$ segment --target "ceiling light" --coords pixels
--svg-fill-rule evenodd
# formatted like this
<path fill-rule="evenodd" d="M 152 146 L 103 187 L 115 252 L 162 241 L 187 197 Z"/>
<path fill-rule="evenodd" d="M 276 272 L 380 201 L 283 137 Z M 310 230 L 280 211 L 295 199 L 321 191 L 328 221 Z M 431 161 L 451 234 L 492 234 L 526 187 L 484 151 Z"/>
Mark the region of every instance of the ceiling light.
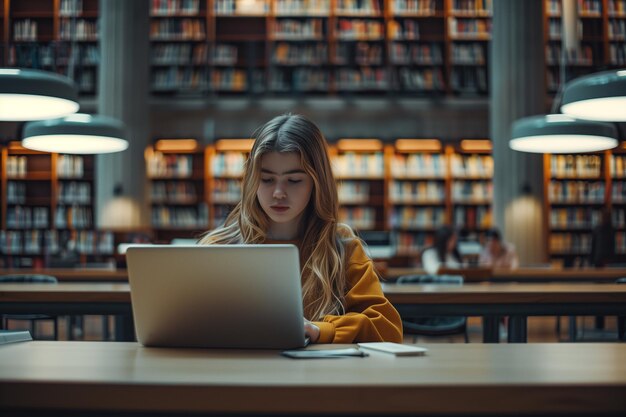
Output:
<path fill-rule="evenodd" d="M 562 98 L 561 112 L 580 119 L 602 121 L 626 121 L 626 70 L 622 69 L 597 73 L 577 78 L 566 84 Z"/>
<path fill-rule="evenodd" d="M 27 148 L 39 151 L 74 154 L 86 154 L 109 153 L 122 151 L 128 148 L 128 144 L 124 125 L 118 120 L 108 117 L 99 115 L 93 116 L 85 114 L 75 114 L 63 118 L 30 122 L 25 125 L 22 145 Z"/>
<path fill-rule="evenodd" d="M 21 121 L 38 120 L 62 117 L 74 113 L 79 110 L 78 97 L 74 83 L 68 78 L 57 74 L 38 70 L 22 69 L 0 68 L 0 121 Z"/>
<path fill-rule="evenodd" d="M 594 121 L 574 119 L 570 116 L 559 114 L 526 117 L 518 120 L 513 123 L 511 139 L 509 145 L 513 150 L 538 153 L 582 153 L 606 150 L 617 146 L 617 130 L 613 124 Z"/>

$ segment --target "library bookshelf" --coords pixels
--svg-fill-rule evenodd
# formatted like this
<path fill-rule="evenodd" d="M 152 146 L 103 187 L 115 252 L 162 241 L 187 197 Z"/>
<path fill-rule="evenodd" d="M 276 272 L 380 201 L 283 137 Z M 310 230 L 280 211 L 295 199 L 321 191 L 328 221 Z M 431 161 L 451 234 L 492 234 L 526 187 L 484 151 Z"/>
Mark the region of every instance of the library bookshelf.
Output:
<path fill-rule="evenodd" d="M 600 69 L 618 68 L 626 65 L 626 4 L 626 0 L 582 0 L 577 2 L 577 24 L 576 31 L 579 43 L 577 50 L 569 51 L 565 63 L 561 57 L 562 39 L 562 0 L 545 0 L 544 27 L 544 35 L 546 47 L 546 76 L 548 93 L 556 93 L 560 85 L 574 78 L 594 72 Z M 561 65 L 564 65 L 566 80 L 561 80 Z"/>
<path fill-rule="evenodd" d="M 206 163 L 205 151 L 195 139 L 183 138 L 162 138 L 157 140 L 153 147 L 149 147 L 145 150 L 146 168 L 146 174 L 150 184 L 151 223 L 154 239 L 158 241 L 169 241 L 174 238 L 193 238 L 198 236 L 209 228 L 209 213 L 205 190 L 205 181 Z"/>
<path fill-rule="evenodd" d="M 1 148 L 0 167 L 0 187 L 2 194 L 0 200 L 1 227 L 0 234 L 0 251 L 2 264 L 7 267 L 34 267 L 72 260 L 83 263 L 99 261 L 114 255 L 114 235 L 109 231 L 95 231 L 94 181 L 95 161 L 92 155 L 79 156 L 37 152 L 23 148 L 18 142 L 10 142 Z"/>
<path fill-rule="evenodd" d="M 3 62 L 4 66 L 41 69 L 60 73 L 74 79 L 81 95 L 96 95 L 97 76 L 99 61 L 98 32 L 98 0 L 33 0 L 27 1 L 3 0 L 2 26 L 3 30 Z"/>
<path fill-rule="evenodd" d="M 153 0 L 150 5 L 151 87 L 153 95 L 343 95 L 348 94 L 426 96 L 488 96 L 488 71 L 492 0 Z M 60 72 L 76 79 L 82 95 L 95 95 L 99 62 L 98 25 L 98 0 L 0 0 L 2 7 L 3 61 L 6 66 L 38 68 Z M 597 70 L 626 66 L 626 0 L 588 0 L 578 2 L 578 28 L 580 48 L 572 52 L 564 64 L 568 80 Z M 560 84 L 562 8 L 561 0 L 545 0 L 544 19 L 548 93 L 554 94 Z"/>
<path fill-rule="evenodd" d="M 548 233 L 548 253 L 550 261 L 556 261 L 568 266 L 590 265 L 589 257 L 592 241 L 591 236 L 593 228 L 601 222 L 602 210 L 609 209 L 611 213 L 613 226 L 616 232 L 615 236 L 616 262 L 620 262 L 626 259 L 625 229 L 624 220 L 626 205 L 626 179 L 625 174 L 626 150 L 623 145 L 615 150 L 589 154 L 563 155 L 544 155 L 544 164 L 545 220 Z"/>

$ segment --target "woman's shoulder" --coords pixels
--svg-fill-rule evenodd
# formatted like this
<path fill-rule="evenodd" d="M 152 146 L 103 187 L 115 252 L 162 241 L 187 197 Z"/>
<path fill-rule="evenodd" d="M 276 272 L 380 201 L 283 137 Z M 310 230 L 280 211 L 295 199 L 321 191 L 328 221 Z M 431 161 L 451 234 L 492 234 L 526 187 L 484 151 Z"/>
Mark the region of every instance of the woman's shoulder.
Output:
<path fill-rule="evenodd" d="M 371 260 L 365 250 L 363 241 L 355 234 L 349 226 L 340 224 L 337 231 L 338 239 L 340 243 L 343 247 L 345 252 L 345 258 L 348 264 L 371 262 Z"/>

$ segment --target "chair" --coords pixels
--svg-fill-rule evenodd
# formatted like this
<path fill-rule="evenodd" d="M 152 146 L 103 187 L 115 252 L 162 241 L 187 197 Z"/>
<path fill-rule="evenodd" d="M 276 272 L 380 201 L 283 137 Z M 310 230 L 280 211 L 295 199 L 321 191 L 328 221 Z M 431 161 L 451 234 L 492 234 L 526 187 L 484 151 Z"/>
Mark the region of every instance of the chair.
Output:
<path fill-rule="evenodd" d="M 618 335 L 618 339 L 622 341 L 626 341 L 626 317 L 622 316 L 618 316 L 617 320 L 618 322 L 617 327 Z M 617 285 L 618 284 L 626 284 L 626 277 L 624 277 L 616 280 Z"/>
<path fill-rule="evenodd" d="M 465 343 L 469 342 L 467 330 L 467 321 L 466 317 L 460 316 L 437 316 L 433 317 L 413 316 L 401 313 L 404 332 L 415 335 L 439 336 L 463 333 L 464 337 Z M 463 285 L 464 279 L 462 276 L 454 275 L 405 275 L 398 278 L 396 282 L 398 285 L 407 284 L 424 284 Z"/>
<path fill-rule="evenodd" d="M 34 340 L 35 338 L 35 322 L 41 320 L 53 320 L 54 324 L 53 336 L 56 341 L 58 334 L 58 326 L 57 317 L 41 314 L 5 314 L 0 317 L 1 321 L 0 320 L 1 327 L 6 329 L 8 326 L 8 320 L 30 320 L 30 332 Z M 6 283 L 33 284 L 37 283 L 54 284 L 58 282 L 56 277 L 42 274 L 13 274 L 9 275 L 0 276 L 0 283 Z"/>

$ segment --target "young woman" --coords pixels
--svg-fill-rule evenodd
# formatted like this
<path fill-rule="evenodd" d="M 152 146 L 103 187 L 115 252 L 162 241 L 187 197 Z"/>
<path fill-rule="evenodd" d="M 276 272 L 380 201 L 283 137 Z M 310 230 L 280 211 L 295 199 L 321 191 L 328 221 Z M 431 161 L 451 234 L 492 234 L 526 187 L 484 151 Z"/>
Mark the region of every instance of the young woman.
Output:
<path fill-rule="evenodd" d="M 305 319 L 305 333 L 314 343 L 346 343 L 370 341 L 402 342 L 402 329 L 400 316 L 383 294 L 372 260 L 366 255 L 361 242 L 347 225 L 338 224 L 338 195 L 327 152 L 325 139 L 318 127 L 303 116 L 287 114 L 273 119 L 257 130 L 253 147 L 245 166 L 242 187 L 242 199 L 226 219 L 224 226 L 209 233 L 199 242 L 205 244 L 264 243 L 268 244 L 285 243 L 295 244 L 300 251 L 303 300 Z"/>

